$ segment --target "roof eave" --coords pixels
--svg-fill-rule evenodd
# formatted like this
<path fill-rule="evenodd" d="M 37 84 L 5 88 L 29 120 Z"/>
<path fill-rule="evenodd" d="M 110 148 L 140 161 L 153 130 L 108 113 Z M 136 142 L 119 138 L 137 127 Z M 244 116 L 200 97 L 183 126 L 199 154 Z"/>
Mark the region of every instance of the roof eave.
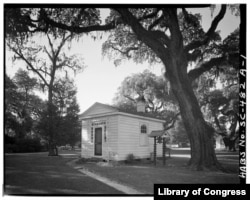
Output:
<path fill-rule="evenodd" d="M 149 117 L 133 114 L 122 112 L 118 111 L 120 112 L 112 112 L 99 114 L 95 115 L 85 116 L 86 117 L 79 116 L 80 121 L 81 120 L 85 120 L 99 117 L 104 117 L 114 115 L 120 115 L 118 114 L 123 115 L 133 117 L 141 119 L 152 120 L 150 121 L 155 121 L 163 123 L 165 122 L 165 120 Z"/>

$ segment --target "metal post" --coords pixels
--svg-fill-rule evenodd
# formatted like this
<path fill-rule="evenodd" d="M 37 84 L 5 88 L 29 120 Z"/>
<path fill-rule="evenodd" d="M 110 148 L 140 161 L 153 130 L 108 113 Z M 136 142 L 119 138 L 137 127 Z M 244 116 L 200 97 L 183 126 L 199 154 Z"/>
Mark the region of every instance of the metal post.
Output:
<path fill-rule="evenodd" d="M 154 137 L 154 165 L 156 165 L 156 160 L 157 150 L 156 141 L 156 137 Z"/>
<path fill-rule="evenodd" d="M 166 142 L 165 137 L 161 138 L 163 139 L 162 146 L 163 144 L 163 150 L 162 148 L 163 156 L 163 164 L 165 167 L 166 161 L 166 154 L 165 156 L 166 152 Z"/>

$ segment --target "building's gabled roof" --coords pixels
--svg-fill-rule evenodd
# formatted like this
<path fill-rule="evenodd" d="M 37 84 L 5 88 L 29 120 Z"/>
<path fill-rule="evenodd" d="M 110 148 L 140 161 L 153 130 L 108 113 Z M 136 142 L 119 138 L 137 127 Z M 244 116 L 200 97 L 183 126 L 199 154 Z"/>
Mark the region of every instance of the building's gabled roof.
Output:
<path fill-rule="evenodd" d="M 93 117 L 97 115 L 99 116 L 103 114 L 104 115 L 117 113 L 117 114 L 121 113 L 125 113 L 131 115 L 137 116 L 139 117 L 143 117 L 160 120 L 165 121 L 165 120 L 159 117 L 155 117 L 152 113 L 148 113 L 138 112 L 129 111 L 105 104 L 104 104 L 97 102 L 96 102 L 89 108 L 84 112 L 81 114 L 80 114 L 79 118 L 82 119 L 87 118 L 93 116 Z"/>

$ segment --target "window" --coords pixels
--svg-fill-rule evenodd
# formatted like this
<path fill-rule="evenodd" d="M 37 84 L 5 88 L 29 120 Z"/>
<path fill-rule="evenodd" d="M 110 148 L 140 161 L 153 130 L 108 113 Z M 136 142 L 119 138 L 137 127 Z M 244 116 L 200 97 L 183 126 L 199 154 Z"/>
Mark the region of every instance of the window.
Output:
<path fill-rule="evenodd" d="M 147 146 L 149 142 L 148 141 L 148 137 L 147 133 L 148 129 L 147 131 L 147 125 L 146 124 L 142 124 L 141 126 L 140 124 L 140 134 L 139 138 L 140 142 L 140 146 Z"/>
<path fill-rule="evenodd" d="M 146 134 L 147 132 L 147 127 L 144 123 L 142 126 L 141 124 L 141 132 L 142 134 Z"/>

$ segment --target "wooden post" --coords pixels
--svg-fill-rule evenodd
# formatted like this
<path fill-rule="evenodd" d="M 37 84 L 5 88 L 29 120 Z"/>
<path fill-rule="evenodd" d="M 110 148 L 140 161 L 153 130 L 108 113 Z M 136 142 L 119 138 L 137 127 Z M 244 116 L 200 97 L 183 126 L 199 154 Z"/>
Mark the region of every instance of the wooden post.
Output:
<path fill-rule="evenodd" d="M 156 141 L 156 137 L 154 137 L 154 165 L 156 165 L 156 161 L 157 151 Z"/>
<path fill-rule="evenodd" d="M 163 164 L 165 167 L 166 161 L 166 154 L 165 156 L 166 152 L 166 142 L 165 137 L 162 138 L 163 142 L 162 140 L 163 150 L 162 148 L 163 156 Z"/>

